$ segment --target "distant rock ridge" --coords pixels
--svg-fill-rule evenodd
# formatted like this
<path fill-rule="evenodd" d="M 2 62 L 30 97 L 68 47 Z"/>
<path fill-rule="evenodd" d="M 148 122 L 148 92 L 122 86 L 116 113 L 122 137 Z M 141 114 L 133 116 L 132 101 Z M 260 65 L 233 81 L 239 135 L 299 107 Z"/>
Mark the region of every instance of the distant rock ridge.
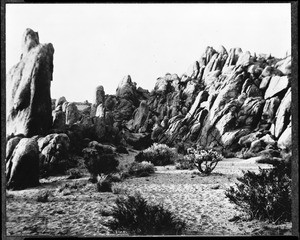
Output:
<path fill-rule="evenodd" d="M 150 114 L 147 119 L 152 119 L 153 129 L 156 141 L 173 145 L 182 142 L 192 145 L 198 144 L 204 147 L 224 149 L 244 154 L 248 151 L 254 154 L 267 149 L 279 149 L 291 150 L 291 113 L 290 109 L 291 101 L 291 55 L 283 59 L 277 59 L 269 55 L 252 55 L 249 51 L 243 52 L 241 48 L 233 48 L 228 51 L 221 45 L 218 50 L 208 46 L 199 61 L 195 61 L 180 78 L 175 74 L 168 74 L 157 79 L 155 86 L 147 102 Z M 256 136 L 249 146 L 239 143 L 240 139 L 255 133 Z M 145 125 L 140 127 L 144 129 Z"/>

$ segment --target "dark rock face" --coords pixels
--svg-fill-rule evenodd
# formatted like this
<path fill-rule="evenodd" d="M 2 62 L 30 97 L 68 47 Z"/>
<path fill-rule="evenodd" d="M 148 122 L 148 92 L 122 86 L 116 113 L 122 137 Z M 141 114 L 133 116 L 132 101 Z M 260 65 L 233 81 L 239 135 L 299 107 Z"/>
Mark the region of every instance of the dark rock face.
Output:
<path fill-rule="evenodd" d="M 8 158 L 6 160 L 6 173 L 7 189 L 18 190 L 39 185 L 39 152 L 38 145 L 36 139 L 32 138 L 22 138 L 15 147 L 11 155 L 8 155 Z"/>
<path fill-rule="evenodd" d="M 7 107 L 7 115 L 6 126 L 7 136 L 12 135 L 23 134 L 27 137 L 31 137 L 39 134 L 43 135 L 47 133 L 52 126 L 50 87 L 52 78 L 53 66 L 53 59 L 54 49 L 51 43 L 47 44 L 40 44 L 39 41 L 38 33 L 30 29 L 26 29 L 23 38 L 22 55 L 19 63 L 12 67 L 7 76 Z"/>

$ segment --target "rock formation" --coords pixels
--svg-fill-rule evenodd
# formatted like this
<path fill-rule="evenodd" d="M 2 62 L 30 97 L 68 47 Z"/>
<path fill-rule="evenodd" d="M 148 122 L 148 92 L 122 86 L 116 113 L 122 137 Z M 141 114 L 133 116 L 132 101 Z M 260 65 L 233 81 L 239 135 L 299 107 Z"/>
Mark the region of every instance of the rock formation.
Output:
<path fill-rule="evenodd" d="M 204 147 L 225 149 L 236 152 L 240 151 L 258 153 L 266 148 L 278 149 L 291 149 L 291 119 L 290 106 L 291 102 L 290 71 L 291 60 L 289 56 L 281 60 L 268 55 L 251 55 L 249 51 L 244 52 L 239 48 L 232 48 L 228 53 L 222 45 L 217 51 L 208 46 L 199 61 L 194 62 L 188 70 L 181 78 L 177 78 L 175 74 L 168 74 L 157 79 L 154 89 L 151 93 L 146 104 L 149 108 L 148 120 L 155 118 L 151 130 L 153 140 L 173 145 L 183 141 L 187 144 L 192 144 L 196 143 Z M 135 128 L 136 132 L 146 127 L 140 126 Z M 246 145 L 243 138 L 251 139 Z M 135 116 L 130 123 L 134 122 Z"/>
<path fill-rule="evenodd" d="M 53 66 L 53 59 L 54 49 L 51 43 L 47 44 L 40 44 L 38 33 L 30 29 L 27 28 L 23 36 L 22 51 L 20 62 L 13 66 L 7 76 L 7 95 L 6 99 L 7 103 L 6 107 L 7 111 L 6 128 L 7 136 L 22 134 L 28 137 L 40 134 L 42 135 L 47 133 L 51 127 L 52 123 L 50 87 L 52 78 Z"/>

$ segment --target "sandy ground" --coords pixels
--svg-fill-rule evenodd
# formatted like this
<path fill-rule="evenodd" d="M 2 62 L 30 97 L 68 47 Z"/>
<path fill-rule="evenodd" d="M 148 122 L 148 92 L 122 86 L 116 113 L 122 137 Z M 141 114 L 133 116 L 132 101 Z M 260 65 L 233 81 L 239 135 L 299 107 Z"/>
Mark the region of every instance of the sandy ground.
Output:
<path fill-rule="evenodd" d="M 157 167 L 156 173 L 150 177 L 129 178 L 121 182 L 114 183 L 112 193 L 97 193 L 95 184 L 90 183 L 87 176 L 79 179 L 69 180 L 67 176 L 53 177 L 42 179 L 39 187 L 18 191 L 7 191 L 6 206 L 6 218 L 7 236 L 111 236 L 116 235 L 105 224 L 112 219 L 110 212 L 116 198 L 125 193 L 133 193 L 138 191 L 150 202 L 162 204 L 182 219 L 186 220 L 188 226 L 185 235 L 224 235 L 228 236 L 245 235 L 290 235 L 292 224 L 288 223 L 277 225 L 256 220 L 246 222 L 244 213 L 236 209 L 234 205 L 230 203 L 224 194 L 225 190 L 237 182 L 236 177 L 242 175 L 242 170 L 258 171 L 258 166 L 265 168 L 270 166 L 266 164 L 257 164 L 254 159 L 244 160 L 233 158 L 220 162 L 210 176 L 203 176 L 196 174 L 198 170 L 176 170 L 174 166 Z M 50 192 L 49 201 L 43 203 L 36 200 L 39 193 L 46 190 Z M 133 161 L 135 152 L 120 156 L 119 161 L 123 164 Z M 236 221 L 228 221 L 237 216 L 241 218 Z M 126 235 L 126 233 L 116 233 L 120 235 Z"/>

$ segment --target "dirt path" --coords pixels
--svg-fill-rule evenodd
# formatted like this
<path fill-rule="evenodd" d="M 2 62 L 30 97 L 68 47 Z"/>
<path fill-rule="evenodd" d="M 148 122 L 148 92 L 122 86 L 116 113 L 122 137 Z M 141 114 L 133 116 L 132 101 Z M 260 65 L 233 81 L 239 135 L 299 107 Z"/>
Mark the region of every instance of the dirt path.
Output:
<path fill-rule="evenodd" d="M 96 186 L 88 182 L 87 177 L 69 181 L 66 176 L 49 178 L 41 180 L 42 185 L 36 188 L 19 191 L 8 191 L 7 202 L 7 235 L 67 236 L 95 236 L 112 235 L 113 233 L 105 224 L 112 218 L 109 213 L 115 199 L 121 194 L 139 191 L 149 202 L 160 203 L 172 211 L 179 217 L 186 220 L 188 225 L 186 235 L 276 235 L 291 234 L 291 223 L 276 226 L 261 221 L 228 221 L 234 217 L 244 214 L 236 210 L 234 205 L 229 202 L 224 193 L 226 189 L 237 181 L 236 177 L 242 174 L 242 169 L 247 170 L 257 171 L 259 167 L 269 167 L 265 164 L 256 164 L 254 159 L 247 160 L 233 159 L 226 159 L 218 165 L 210 176 L 200 176 L 196 174 L 198 170 L 176 170 L 174 166 L 158 167 L 156 173 L 150 177 L 134 178 L 129 178 L 122 182 L 114 183 L 114 193 L 100 193 L 96 191 Z M 51 192 L 48 202 L 37 202 L 36 198 L 39 193 L 46 190 Z M 133 160 L 133 154 L 121 156 L 120 161 L 129 162 Z"/>

